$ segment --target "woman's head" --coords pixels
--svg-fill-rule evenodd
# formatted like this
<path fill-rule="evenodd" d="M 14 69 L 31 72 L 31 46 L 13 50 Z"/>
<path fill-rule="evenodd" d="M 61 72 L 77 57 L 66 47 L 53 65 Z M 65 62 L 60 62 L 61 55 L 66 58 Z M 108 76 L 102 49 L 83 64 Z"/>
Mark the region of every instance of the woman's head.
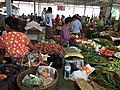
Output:
<path fill-rule="evenodd" d="M 7 31 L 14 30 L 18 29 L 19 25 L 19 20 L 17 18 L 10 16 L 6 18 L 5 21 L 5 28 Z"/>
<path fill-rule="evenodd" d="M 65 24 L 69 26 L 73 25 L 72 24 L 73 19 L 71 17 L 67 17 L 66 19 L 65 17 Z"/>
<path fill-rule="evenodd" d="M 48 13 L 52 13 L 52 8 L 50 7 L 48 7 L 48 11 L 47 9 Z"/>

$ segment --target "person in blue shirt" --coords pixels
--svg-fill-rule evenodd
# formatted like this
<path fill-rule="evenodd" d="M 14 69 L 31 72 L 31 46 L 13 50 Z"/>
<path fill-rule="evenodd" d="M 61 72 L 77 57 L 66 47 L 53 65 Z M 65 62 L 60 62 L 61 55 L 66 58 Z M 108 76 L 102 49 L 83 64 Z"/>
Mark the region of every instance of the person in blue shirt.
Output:
<path fill-rule="evenodd" d="M 82 25 L 80 21 L 78 20 L 76 15 L 75 15 L 71 18 L 73 18 L 73 23 L 71 28 L 72 34 L 77 35 L 80 37 L 83 37 L 84 35 L 82 28 Z"/>

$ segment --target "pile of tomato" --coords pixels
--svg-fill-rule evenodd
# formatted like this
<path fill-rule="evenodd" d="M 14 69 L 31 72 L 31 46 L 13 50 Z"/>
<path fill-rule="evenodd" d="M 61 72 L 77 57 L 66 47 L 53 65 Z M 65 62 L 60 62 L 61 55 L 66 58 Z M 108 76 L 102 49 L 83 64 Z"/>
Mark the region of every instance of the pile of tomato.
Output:
<path fill-rule="evenodd" d="M 101 51 L 100 49 L 100 53 L 106 56 L 113 56 L 114 55 L 114 51 L 106 49 L 102 49 Z"/>

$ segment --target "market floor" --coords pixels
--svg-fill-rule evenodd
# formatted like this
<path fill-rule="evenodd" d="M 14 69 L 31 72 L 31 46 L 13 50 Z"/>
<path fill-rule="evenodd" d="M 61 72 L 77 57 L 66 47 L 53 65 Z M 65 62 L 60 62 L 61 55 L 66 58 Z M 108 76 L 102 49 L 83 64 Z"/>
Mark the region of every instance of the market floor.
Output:
<path fill-rule="evenodd" d="M 75 82 L 63 79 L 63 69 L 57 69 L 58 71 L 58 76 L 57 89 L 55 90 L 80 90 L 76 83 Z"/>

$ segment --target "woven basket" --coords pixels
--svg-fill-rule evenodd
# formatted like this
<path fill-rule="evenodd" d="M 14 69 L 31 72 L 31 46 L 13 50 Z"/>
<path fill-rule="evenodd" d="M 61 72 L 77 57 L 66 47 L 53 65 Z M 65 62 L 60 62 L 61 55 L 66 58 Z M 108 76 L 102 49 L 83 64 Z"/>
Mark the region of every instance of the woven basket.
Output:
<path fill-rule="evenodd" d="M 20 90 L 56 90 L 56 85 L 58 78 L 58 74 L 57 70 L 55 73 L 55 77 L 54 81 L 50 84 L 46 86 L 34 87 L 29 87 L 31 88 L 27 87 L 26 87 L 22 85 L 22 81 L 25 76 L 25 75 L 30 74 L 35 74 L 36 72 L 36 68 L 31 68 L 29 69 L 28 69 L 20 73 L 17 78 L 17 84 Z"/>

